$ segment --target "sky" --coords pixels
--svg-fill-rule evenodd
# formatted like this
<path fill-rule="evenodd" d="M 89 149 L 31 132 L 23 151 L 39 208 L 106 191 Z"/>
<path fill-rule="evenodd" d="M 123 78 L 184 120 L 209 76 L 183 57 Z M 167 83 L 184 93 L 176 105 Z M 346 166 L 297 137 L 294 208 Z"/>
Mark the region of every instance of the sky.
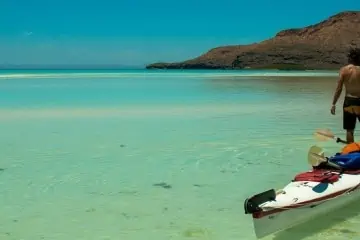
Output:
<path fill-rule="evenodd" d="M 235 0 L 183 0 L 179 1 L 163 0 L 86 0 L 0 0 L 0 64 L 116 64 L 128 66 L 142 66 L 155 62 L 174 62 L 196 57 L 215 47 L 226 45 L 247 44 L 260 41 L 274 36 L 278 31 L 288 28 L 302 27 L 316 23 L 342 11 L 351 10 L 360 10 L 360 0 L 304 0 L 298 1 L 278 0 L 274 1 L 268 0 L 247 1 Z"/>

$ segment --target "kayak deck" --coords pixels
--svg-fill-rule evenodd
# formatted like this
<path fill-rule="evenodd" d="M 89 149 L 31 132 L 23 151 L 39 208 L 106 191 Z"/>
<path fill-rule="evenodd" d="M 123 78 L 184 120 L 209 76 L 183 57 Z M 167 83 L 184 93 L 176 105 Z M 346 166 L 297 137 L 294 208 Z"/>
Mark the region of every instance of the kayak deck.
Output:
<path fill-rule="evenodd" d="M 282 189 L 276 192 L 276 191 L 272 189 L 256 195 L 246 200 L 244 204 L 245 212 L 247 214 L 253 214 L 255 218 L 258 215 L 262 212 L 270 211 L 275 209 L 279 209 L 295 208 L 318 202 L 330 200 L 341 195 L 352 191 L 360 187 L 360 174 L 356 173 L 357 174 L 340 173 L 336 171 L 321 169 L 323 170 L 314 170 L 298 174 L 293 181 L 288 184 Z M 307 181 L 304 175 L 308 176 L 309 181 Z M 316 180 L 314 176 L 319 178 Z"/>
<path fill-rule="evenodd" d="M 296 178 L 282 189 L 276 191 L 273 189 L 263 192 L 245 200 L 244 204 L 245 214 L 252 214 L 256 237 L 261 238 L 279 231 L 286 229 L 317 216 L 343 206 L 353 200 L 360 198 L 360 191 L 354 191 L 360 188 L 360 174 L 351 174 L 335 172 L 331 171 L 339 178 L 334 178 L 330 181 L 297 181 Z M 297 176 L 307 175 L 311 177 L 311 173 L 319 173 L 319 171 L 310 171 L 298 174 Z M 325 176 L 330 177 L 333 175 L 324 170 Z"/>
<path fill-rule="evenodd" d="M 330 157 L 325 157 L 323 149 L 313 145 L 308 152 L 308 162 L 312 167 L 311 171 L 300 172 L 280 190 L 271 189 L 248 198 L 244 202 L 244 206 L 245 214 L 251 214 L 253 219 L 254 228 L 257 238 L 261 238 L 292 227 L 320 215 L 325 214 L 342 207 L 351 202 L 360 199 L 360 151 L 351 149 L 336 154 Z"/>

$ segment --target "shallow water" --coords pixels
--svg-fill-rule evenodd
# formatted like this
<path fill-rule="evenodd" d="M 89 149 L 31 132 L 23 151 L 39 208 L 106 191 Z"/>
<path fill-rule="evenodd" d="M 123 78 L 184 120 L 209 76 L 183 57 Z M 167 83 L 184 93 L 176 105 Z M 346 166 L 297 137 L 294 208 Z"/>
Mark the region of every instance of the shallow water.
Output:
<path fill-rule="evenodd" d="M 0 193 L 2 206 L 0 210 L 0 239 L 52 239 L 56 240 L 75 239 L 213 239 L 255 239 L 250 216 L 243 215 L 243 202 L 245 198 L 272 187 L 279 188 L 291 180 L 295 173 L 309 169 L 306 160 L 307 149 L 314 144 L 322 145 L 328 153 L 333 153 L 341 147 L 332 142 L 316 142 L 312 135 L 317 128 L 328 128 L 343 137 L 341 115 L 331 116 L 329 110 L 336 81 L 336 75 L 294 77 L 300 73 L 286 74 L 255 72 L 251 76 L 236 72 L 214 72 L 209 71 L 171 72 L 126 71 L 113 73 L 110 78 L 106 73 L 80 72 L 74 78 L 74 72 L 51 72 L 35 72 L 42 77 L 29 77 L 29 73 L 3 72 L 8 76 L 0 81 L 0 169 Z M 293 229 L 287 234 L 272 236 L 268 239 L 339 239 L 354 239 L 360 237 L 357 225 L 360 219 L 355 210 L 358 206 L 351 206 L 342 211 L 312 224 Z M 23 77 L 11 77 L 12 74 L 23 74 Z"/>

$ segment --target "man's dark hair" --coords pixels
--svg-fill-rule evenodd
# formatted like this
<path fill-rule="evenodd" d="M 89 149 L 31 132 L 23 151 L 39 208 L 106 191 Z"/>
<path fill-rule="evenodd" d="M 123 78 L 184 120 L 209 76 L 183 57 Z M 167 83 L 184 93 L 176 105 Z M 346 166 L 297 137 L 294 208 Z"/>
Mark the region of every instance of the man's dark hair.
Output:
<path fill-rule="evenodd" d="M 352 65 L 360 66 L 360 48 L 353 48 L 349 50 L 348 56 L 347 54 L 349 64 L 354 64 Z"/>

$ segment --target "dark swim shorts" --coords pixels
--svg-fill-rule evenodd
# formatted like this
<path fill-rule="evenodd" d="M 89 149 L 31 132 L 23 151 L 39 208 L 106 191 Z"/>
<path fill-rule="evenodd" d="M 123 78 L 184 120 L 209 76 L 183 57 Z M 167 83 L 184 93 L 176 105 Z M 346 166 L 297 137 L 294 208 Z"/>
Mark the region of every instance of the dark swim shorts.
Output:
<path fill-rule="evenodd" d="M 360 122 L 360 115 L 356 115 L 358 114 L 352 112 L 352 107 L 356 108 L 360 108 L 360 98 L 357 98 L 345 96 L 343 107 L 343 128 L 346 130 L 354 130 L 356 125 L 356 120 L 359 120 Z"/>

